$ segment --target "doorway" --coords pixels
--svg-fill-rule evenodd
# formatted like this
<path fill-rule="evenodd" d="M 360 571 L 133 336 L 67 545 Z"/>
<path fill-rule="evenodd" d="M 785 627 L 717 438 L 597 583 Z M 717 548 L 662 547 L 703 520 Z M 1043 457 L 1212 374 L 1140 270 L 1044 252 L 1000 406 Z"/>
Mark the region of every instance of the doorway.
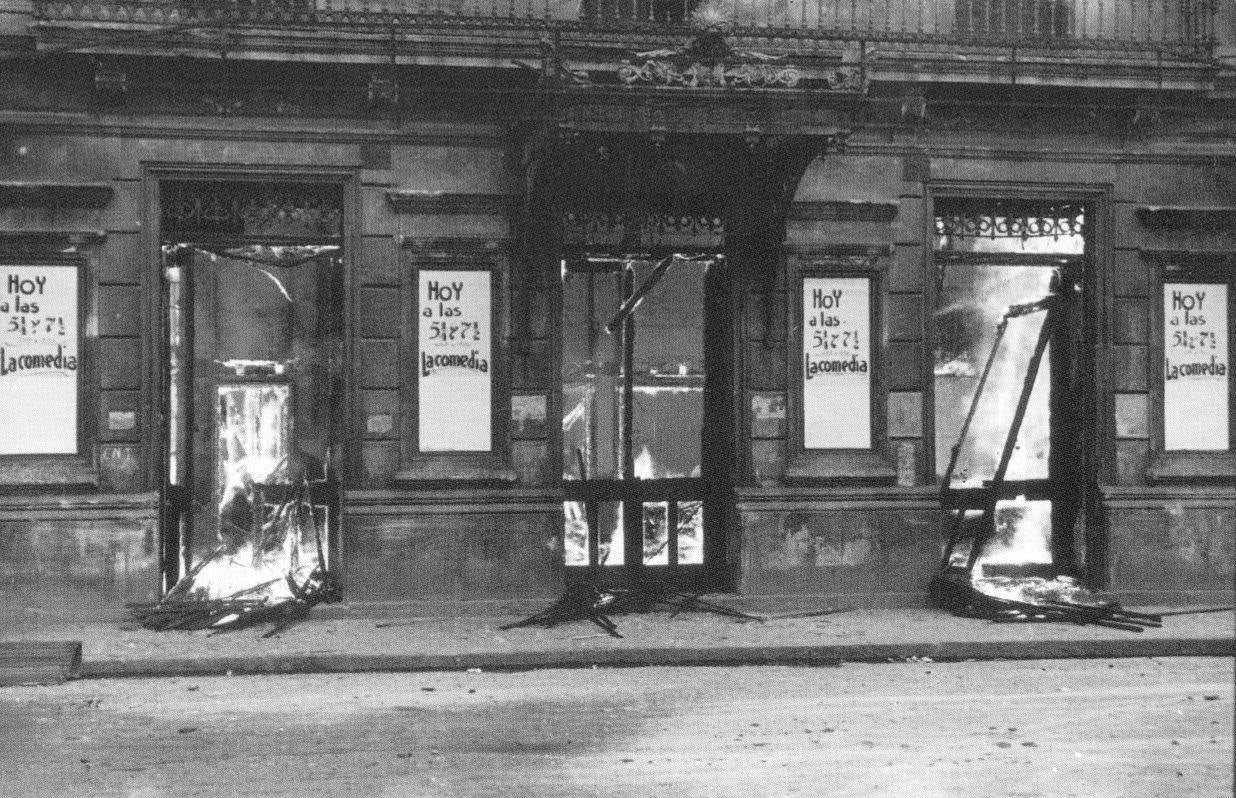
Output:
<path fill-rule="evenodd" d="M 982 549 L 951 549 L 945 567 L 970 567 L 976 576 L 1080 576 L 1084 567 L 1088 500 L 1093 490 L 1090 411 L 1094 388 L 1085 312 L 1090 247 L 1086 235 L 1086 208 L 1068 203 L 948 201 L 937 202 L 937 234 L 933 255 L 936 277 L 934 319 L 934 414 L 936 475 L 943 484 L 946 507 L 954 511 L 954 540 L 988 539 Z"/>
<path fill-rule="evenodd" d="M 339 517 L 336 480 L 342 387 L 342 340 L 343 251 L 337 210 L 342 194 L 337 186 L 291 186 L 183 181 L 162 183 L 162 255 L 164 456 L 163 527 L 165 590 L 192 574 L 192 598 L 278 597 L 328 570 Z"/>
<path fill-rule="evenodd" d="M 703 591 L 724 587 L 726 530 L 732 510 L 733 440 L 732 313 L 727 259 L 718 253 L 679 253 L 659 257 L 593 255 L 562 261 L 562 455 L 564 490 L 565 557 L 569 577 L 602 585 L 662 583 L 680 590 Z"/>

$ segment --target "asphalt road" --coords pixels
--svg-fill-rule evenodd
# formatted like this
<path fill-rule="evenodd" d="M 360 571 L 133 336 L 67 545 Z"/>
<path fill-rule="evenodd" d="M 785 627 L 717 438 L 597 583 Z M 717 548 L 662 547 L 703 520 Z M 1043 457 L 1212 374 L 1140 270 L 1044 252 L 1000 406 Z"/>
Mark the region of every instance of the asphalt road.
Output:
<path fill-rule="evenodd" d="M 0 688 L 0 796 L 349 796 L 453 797 L 722 796 L 1005 796 L 1028 798 L 1233 795 L 1233 661 L 1226 659 L 1145 659 L 844 665 L 838 668 L 651 668 L 493 673 L 383 674 L 79 681 L 57 687 Z"/>

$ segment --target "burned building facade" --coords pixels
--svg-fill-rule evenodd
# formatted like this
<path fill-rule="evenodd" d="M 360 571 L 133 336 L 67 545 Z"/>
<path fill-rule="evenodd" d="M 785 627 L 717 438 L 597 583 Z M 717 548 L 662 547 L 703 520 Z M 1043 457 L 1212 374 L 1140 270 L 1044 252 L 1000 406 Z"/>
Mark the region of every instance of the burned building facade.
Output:
<path fill-rule="evenodd" d="M 1014 415 L 1022 422 L 1004 466 L 990 569 L 1053 566 L 1136 603 L 1231 599 L 1236 521 L 1236 379 L 1231 374 L 1236 284 L 1236 11 L 1206 0 L 899 0 L 667 3 L 637 0 L 0 0 L 5 75 L 0 110 L 0 613 L 102 618 L 163 594 L 184 574 L 211 562 L 219 597 L 237 565 L 270 578 L 328 568 L 352 606 L 546 601 L 571 581 L 658 581 L 788 603 L 821 597 L 868 605 L 921 605 L 950 532 L 939 489 L 946 472 L 961 492 L 991 483 Z"/>

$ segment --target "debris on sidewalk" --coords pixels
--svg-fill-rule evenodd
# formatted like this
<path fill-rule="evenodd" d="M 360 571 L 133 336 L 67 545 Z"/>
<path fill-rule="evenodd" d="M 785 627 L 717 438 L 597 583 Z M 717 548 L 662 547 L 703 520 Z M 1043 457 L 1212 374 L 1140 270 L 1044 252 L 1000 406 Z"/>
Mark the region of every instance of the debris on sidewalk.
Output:
<path fill-rule="evenodd" d="M 229 630 L 270 622 L 275 626 L 262 637 L 272 637 L 306 616 L 315 604 L 340 600 L 339 587 L 327 567 L 319 518 L 324 510 L 313 500 L 314 484 L 302 477 L 299 481 L 260 484 L 246 478 L 236 480 L 219 513 L 220 545 L 185 574 L 157 604 L 130 604 L 130 610 L 144 627 L 154 630 Z"/>
<path fill-rule="evenodd" d="M 276 600 L 266 597 L 255 599 L 241 598 L 246 591 L 221 599 L 176 598 L 171 594 L 158 603 L 129 605 L 133 614 L 145 628 L 158 631 L 177 630 L 190 631 L 208 629 L 224 631 L 270 622 L 275 626 L 262 637 L 274 637 L 292 624 L 307 617 L 311 608 L 319 603 L 339 601 L 339 591 L 330 576 L 317 568 L 304 584 L 298 586 L 290 574 L 285 578 L 290 597 Z"/>
<path fill-rule="evenodd" d="M 959 615 L 986 619 L 1004 623 L 1029 622 L 1067 622 L 1082 625 L 1090 624 L 1132 632 L 1141 632 L 1146 628 L 1156 628 L 1162 626 L 1162 615 L 1125 610 L 1118 603 L 1090 590 L 1071 577 L 1061 576 L 1051 579 L 1040 577 L 973 577 L 964 569 L 952 568 L 935 576 L 930 584 L 934 603 Z"/>
<path fill-rule="evenodd" d="M 765 621 L 762 617 L 746 613 L 724 605 L 704 600 L 702 594 L 682 592 L 662 585 L 642 585 L 632 588 L 601 589 L 591 583 L 576 583 L 568 586 L 563 595 L 546 609 L 527 618 L 498 627 L 503 630 L 534 626 L 549 628 L 565 622 L 584 620 L 590 621 L 615 638 L 621 638 L 617 625 L 609 616 L 613 614 L 648 613 L 660 607 L 671 609 L 670 618 L 684 611 L 700 611 L 711 612 L 742 621 Z"/>

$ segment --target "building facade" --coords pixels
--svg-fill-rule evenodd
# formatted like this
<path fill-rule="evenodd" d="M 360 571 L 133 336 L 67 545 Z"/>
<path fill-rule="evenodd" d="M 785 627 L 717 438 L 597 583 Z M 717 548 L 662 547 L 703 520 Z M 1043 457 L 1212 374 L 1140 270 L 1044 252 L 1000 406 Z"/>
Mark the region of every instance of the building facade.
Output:
<path fill-rule="evenodd" d="M 158 596 L 207 560 L 327 564 L 354 607 L 471 602 L 544 603 L 572 580 L 658 580 L 785 603 L 827 598 L 888 607 L 921 605 L 950 531 L 940 485 L 950 473 L 954 499 L 1004 475 L 989 572 L 1052 564 L 1135 603 L 1231 600 L 1236 522 L 1236 382 L 1231 373 L 1236 304 L 1236 10 L 1207 0 L 882 0 L 763 3 L 527 0 L 0 0 L 5 73 L 0 98 L 0 386 L 0 616 L 106 617 Z M 294 515 L 301 539 L 269 544 L 270 523 Z"/>

